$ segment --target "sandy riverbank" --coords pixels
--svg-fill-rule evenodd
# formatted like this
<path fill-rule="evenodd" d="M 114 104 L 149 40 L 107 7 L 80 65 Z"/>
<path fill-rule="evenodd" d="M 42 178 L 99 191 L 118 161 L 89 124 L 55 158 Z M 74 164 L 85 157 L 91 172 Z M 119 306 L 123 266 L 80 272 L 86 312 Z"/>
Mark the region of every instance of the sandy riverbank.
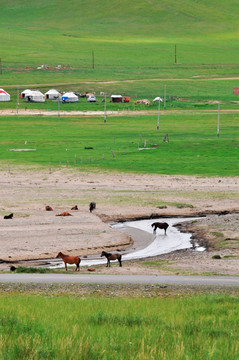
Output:
<path fill-rule="evenodd" d="M 132 238 L 111 228 L 106 222 L 121 219 L 131 219 L 143 217 L 186 216 L 193 216 L 198 214 L 225 211 L 235 212 L 239 210 L 238 204 L 239 192 L 239 178 L 212 178 L 177 176 L 142 175 L 115 173 L 81 173 L 68 169 L 59 169 L 49 173 L 48 169 L 43 170 L 37 169 L 12 168 L 8 171 L 0 171 L 0 194 L 1 198 L 0 239 L 1 249 L 0 258 L 9 261 L 55 257 L 58 251 L 82 255 L 98 253 L 103 249 L 116 249 L 130 246 Z M 90 201 L 96 201 L 96 210 L 91 214 L 88 208 Z M 55 216 L 64 211 L 69 211 L 73 216 L 63 217 Z M 4 220 L 3 215 L 14 213 L 13 220 Z M 168 202 L 167 208 L 163 208 L 157 205 L 157 201 Z M 45 211 L 46 204 L 52 206 L 54 210 L 50 212 Z M 80 211 L 71 211 L 71 206 L 78 205 Z M 182 204 L 176 207 L 173 203 Z"/>

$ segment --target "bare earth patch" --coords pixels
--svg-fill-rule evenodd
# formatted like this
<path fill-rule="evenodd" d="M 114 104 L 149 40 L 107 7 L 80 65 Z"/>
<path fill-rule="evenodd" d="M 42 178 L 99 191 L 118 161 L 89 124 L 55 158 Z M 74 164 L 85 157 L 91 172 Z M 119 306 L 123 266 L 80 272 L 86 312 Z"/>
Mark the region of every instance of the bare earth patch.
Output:
<path fill-rule="evenodd" d="M 3 169 L 0 173 L 0 193 L 1 199 L 0 216 L 0 242 L 1 246 L 0 259 L 6 261 L 15 262 L 19 260 L 54 258 L 59 251 L 77 255 L 98 254 L 104 249 L 113 250 L 121 249 L 131 245 L 133 241 L 129 236 L 111 228 L 107 222 L 126 219 L 166 217 L 171 216 L 191 216 L 215 213 L 220 213 L 225 215 L 215 215 L 211 223 L 195 223 L 190 225 L 192 230 L 201 229 L 201 242 L 208 241 L 207 236 L 211 237 L 213 233 L 222 233 L 229 245 L 219 252 L 222 257 L 226 255 L 238 255 L 237 244 L 239 231 L 235 224 L 238 224 L 239 177 L 225 178 L 215 177 L 211 178 L 197 177 L 129 174 L 118 173 L 80 172 L 69 169 L 59 169 L 49 173 L 49 169 L 27 169 L 18 167 L 9 171 Z M 218 261 L 210 259 L 217 250 L 212 243 L 208 243 L 209 251 L 200 254 L 190 250 L 164 255 L 157 258 L 169 261 L 166 265 L 156 267 L 146 266 L 140 262 L 131 262 L 123 264 L 122 269 L 114 265 L 110 270 L 103 267 L 99 268 L 96 272 L 119 273 L 194 273 L 213 272 L 229 274 L 237 274 L 238 268 L 238 258 L 224 258 Z M 89 204 L 92 200 L 96 202 L 96 210 L 89 212 Z M 65 211 L 70 212 L 73 216 L 63 217 L 54 216 Z M 4 220 L 3 216 L 13 212 L 13 219 Z M 9 264 L 1 263 L 0 269 L 9 269 Z M 45 205 L 50 205 L 54 211 L 45 211 Z M 78 205 L 79 211 L 70 210 L 73 205 Z"/>

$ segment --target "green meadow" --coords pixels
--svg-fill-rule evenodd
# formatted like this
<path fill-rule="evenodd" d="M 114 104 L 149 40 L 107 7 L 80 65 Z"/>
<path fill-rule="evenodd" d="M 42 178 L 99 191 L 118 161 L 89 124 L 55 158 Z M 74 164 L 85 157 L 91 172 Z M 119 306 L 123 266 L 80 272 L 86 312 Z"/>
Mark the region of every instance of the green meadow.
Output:
<path fill-rule="evenodd" d="M 238 345 L 239 338 L 238 331 L 239 318 L 238 307 L 238 298 L 230 295 L 203 295 L 187 297 L 182 296 L 168 297 L 127 299 L 123 298 L 100 298 L 94 297 L 82 298 L 64 295 L 52 296 L 48 295 L 42 296 L 10 294 L 0 296 L 1 309 L 0 314 L 0 327 L 1 331 L 0 356 L 2 360 L 13 359 L 54 359 L 61 360 L 86 359 L 90 360 L 129 359 L 148 360 L 152 359 L 171 360 L 232 359 L 238 359 L 239 354 Z"/>
<path fill-rule="evenodd" d="M 217 135 L 217 112 L 213 114 L 177 114 L 167 112 L 160 116 L 159 131 L 157 131 L 158 115 L 154 115 L 111 117 L 106 118 L 106 124 L 103 117 L 60 117 L 62 118 L 35 116 L 28 117 L 14 116 L 0 118 L 1 148 L 0 160 L 4 169 L 8 165 L 37 165 L 51 168 L 71 166 L 79 170 L 88 170 L 92 169 L 131 172 L 212 176 L 223 176 L 238 175 L 238 122 L 239 114 L 221 114 L 220 125 L 219 139 Z M 167 133 L 169 142 L 162 141 Z"/>
<path fill-rule="evenodd" d="M 235 0 L 231 0 L 226 3 L 220 0 L 194 2 L 189 0 L 160 1 L 154 0 L 146 2 L 142 0 L 130 2 L 123 0 L 119 3 L 115 0 L 100 2 L 96 1 L 74 0 L 67 2 L 60 0 L 43 0 L 37 4 L 34 0 L 26 1 L 11 0 L 1 4 L 0 20 L 1 40 L 1 61 L 0 86 L 45 85 L 77 84 L 87 81 L 95 81 L 138 79 L 175 79 L 199 77 L 238 77 L 238 5 Z M 45 63 L 50 69 L 43 71 L 36 68 Z M 64 69 L 58 70 L 54 68 L 57 64 L 64 65 Z"/>
<path fill-rule="evenodd" d="M 11 116 L 0 116 L 0 169 L 6 171 L 20 165 L 22 169 L 48 167 L 50 172 L 57 168 L 73 168 L 80 171 L 121 171 L 125 172 L 209 176 L 238 176 L 239 116 L 238 107 L 239 95 L 233 95 L 233 88 L 239 86 L 238 31 L 238 1 L 206 0 L 162 0 L 112 1 L 60 0 L 9 0 L 0 4 L 0 86 L 10 93 L 12 101 L 0 104 L 0 110 L 11 109 Z M 0 358 L 4 360 L 17 359 L 65 359 L 109 360 L 113 359 L 156 360 L 238 359 L 238 297 L 230 295 L 178 295 L 143 298 L 124 297 L 100 298 L 98 289 L 85 296 L 74 296 L 68 292 L 56 295 L 50 290 L 36 295 L 8 290 L 8 285 L 0 297 Z M 104 124 L 104 116 L 16 116 L 17 93 L 29 87 L 44 92 L 53 87 L 61 91 L 96 92 L 98 101 L 90 104 L 83 98 L 76 104 L 60 104 L 60 110 L 105 110 L 100 92 L 107 93 L 107 110 L 128 110 L 128 116 L 108 116 Z M 157 96 L 166 94 L 166 110 L 162 102 L 158 132 L 157 128 L 158 104 L 137 107 L 132 103 L 138 99 L 147 98 L 151 101 Z M 58 102 L 51 101 L 41 104 L 27 103 L 20 99 L 18 109 L 34 109 L 51 111 L 58 110 Z M 131 103 L 111 104 L 108 96 L 114 93 L 131 96 Z M 218 114 L 218 100 L 220 104 L 220 134 L 217 138 Z M 36 69 L 46 63 L 47 69 Z M 169 142 L 162 141 L 167 133 Z M 141 114 L 135 115 L 135 110 L 142 110 Z"/>

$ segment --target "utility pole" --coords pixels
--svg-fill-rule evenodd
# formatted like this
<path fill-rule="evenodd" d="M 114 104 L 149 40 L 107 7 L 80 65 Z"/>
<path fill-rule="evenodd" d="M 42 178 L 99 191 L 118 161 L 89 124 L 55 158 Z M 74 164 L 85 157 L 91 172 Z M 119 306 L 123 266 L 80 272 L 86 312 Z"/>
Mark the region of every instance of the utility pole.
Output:
<path fill-rule="evenodd" d="M 19 101 L 19 90 L 17 87 L 17 113 L 18 115 Z"/>
<path fill-rule="evenodd" d="M 219 132 L 220 118 L 220 102 L 218 102 L 218 116 L 217 131 L 217 136 L 219 139 Z"/>
<path fill-rule="evenodd" d="M 158 114 L 157 127 L 157 131 L 159 131 L 159 126 L 160 112 L 160 100 L 157 102 L 159 103 L 158 106 Z"/>
<path fill-rule="evenodd" d="M 162 102 L 163 101 L 161 97 L 157 97 L 156 100 L 157 100 L 159 104 L 158 105 L 158 114 L 157 127 L 157 131 L 159 131 L 159 126 L 160 112 L 160 102 Z"/>
<path fill-rule="evenodd" d="M 58 95 L 58 119 L 60 119 L 60 99 Z"/>
<path fill-rule="evenodd" d="M 166 110 L 166 85 L 164 85 L 164 110 Z"/>
<path fill-rule="evenodd" d="M 177 64 L 177 48 L 175 43 L 175 64 Z"/>
<path fill-rule="evenodd" d="M 94 69 L 94 50 L 92 50 L 92 69 Z"/>
<path fill-rule="evenodd" d="M 104 122 L 106 125 L 106 94 L 105 92 L 105 96 L 104 107 Z"/>

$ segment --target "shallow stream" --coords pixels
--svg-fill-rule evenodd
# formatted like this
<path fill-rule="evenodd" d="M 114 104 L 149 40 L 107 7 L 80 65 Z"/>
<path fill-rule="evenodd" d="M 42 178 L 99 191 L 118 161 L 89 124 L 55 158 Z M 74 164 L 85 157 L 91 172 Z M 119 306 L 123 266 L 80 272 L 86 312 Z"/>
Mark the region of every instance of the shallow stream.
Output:
<path fill-rule="evenodd" d="M 113 224 L 112 227 L 130 235 L 134 241 L 132 247 L 119 251 L 122 255 L 122 261 L 127 260 L 140 259 L 172 252 L 176 250 L 191 248 L 192 244 L 190 240 L 192 235 L 191 233 L 181 233 L 174 225 L 184 222 L 193 220 L 199 218 L 168 218 L 164 220 L 160 219 L 140 220 Z M 81 266 L 90 266 L 104 264 L 106 263 L 106 259 L 99 256 L 101 255 L 88 255 L 86 258 L 82 257 Z M 151 224 L 155 222 L 167 222 L 169 225 L 166 236 L 163 230 L 158 229 L 154 234 Z M 50 268 L 64 267 L 63 262 L 57 259 L 52 261 L 50 264 Z M 200 251 L 206 250 L 203 248 L 198 246 L 195 250 Z"/>

